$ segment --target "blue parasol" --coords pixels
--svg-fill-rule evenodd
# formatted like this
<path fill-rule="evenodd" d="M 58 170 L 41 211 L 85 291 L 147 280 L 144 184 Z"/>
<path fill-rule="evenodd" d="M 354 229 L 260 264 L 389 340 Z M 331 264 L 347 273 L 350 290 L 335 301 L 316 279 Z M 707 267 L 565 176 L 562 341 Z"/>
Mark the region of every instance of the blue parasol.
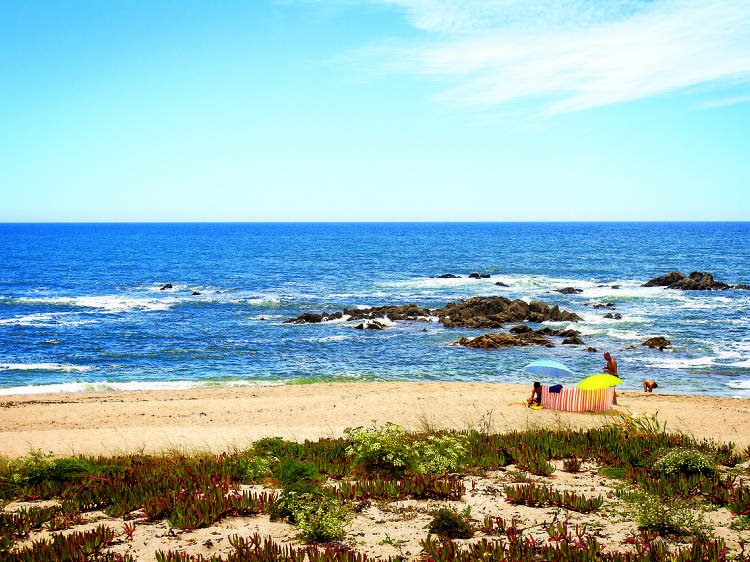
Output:
<path fill-rule="evenodd" d="M 570 369 L 560 362 L 549 360 L 537 360 L 525 366 L 524 370 L 530 373 L 541 376 L 550 377 L 570 375 L 574 373 Z"/>

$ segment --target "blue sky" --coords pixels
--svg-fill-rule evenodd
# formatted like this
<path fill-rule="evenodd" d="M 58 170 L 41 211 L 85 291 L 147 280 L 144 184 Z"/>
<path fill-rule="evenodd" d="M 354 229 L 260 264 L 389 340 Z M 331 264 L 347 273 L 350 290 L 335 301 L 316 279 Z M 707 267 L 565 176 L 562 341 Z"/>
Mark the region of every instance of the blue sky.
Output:
<path fill-rule="evenodd" d="M 34 221 L 539 220 L 750 220 L 750 3 L 732 0 L 654 1 L 452 0 L 40 1 L 0 2 L 0 221 Z"/>

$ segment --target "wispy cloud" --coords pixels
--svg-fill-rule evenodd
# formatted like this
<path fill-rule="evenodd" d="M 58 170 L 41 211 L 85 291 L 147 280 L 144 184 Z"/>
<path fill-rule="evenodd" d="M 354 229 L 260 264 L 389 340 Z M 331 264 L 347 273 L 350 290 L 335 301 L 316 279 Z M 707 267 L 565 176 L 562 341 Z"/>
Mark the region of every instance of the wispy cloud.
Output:
<path fill-rule="evenodd" d="M 396 46 L 392 44 L 368 51 L 378 53 L 382 63 L 408 73 L 439 78 L 447 84 L 437 96 L 438 100 L 472 107 L 493 108 L 516 102 L 532 102 L 541 115 L 559 114 L 643 98 L 694 86 L 750 83 L 750 2 L 735 0 L 657 0 L 646 2 L 601 0 L 564 2 L 559 0 L 376 0 L 399 7 L 414 27 L 425 32 L 426 38 L 417 44 Z"/>

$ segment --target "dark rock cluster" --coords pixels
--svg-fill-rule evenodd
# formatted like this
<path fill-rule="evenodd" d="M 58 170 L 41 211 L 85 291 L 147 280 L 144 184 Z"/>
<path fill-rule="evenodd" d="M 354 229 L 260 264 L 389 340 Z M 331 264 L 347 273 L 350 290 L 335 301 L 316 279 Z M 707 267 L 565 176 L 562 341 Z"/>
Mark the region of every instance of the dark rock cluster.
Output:
<path fill-rule="evenodd" d="M 504 347 L 525 346 L 534 345 L 548 347 L 555 347 L 554 343 L 545 336 L 556 336 L 565 338 L 561 343 L 566 344 L 575 344 L 580 345 L 584 343 L 579 337 L 581 333 L 575 330 L 554 330 L 548 327 L 535 331 L 523 324 L 510 329 L 511 334 L 499 333 L 488 333 L 472 338 L 463 337 L 453 344 L 471 348 L 488 349 L 495 349 Z"/>
<path fill-rule="evenodd" d="M 561 311 L 557 305 L 551 307 L 540 301 L 532 301 L 528 303 L 519 299 L 513 300 L 500 296 L 476 297 L 456 303 L 449 303 L 444 308 L 433 310 L 433 315 L 438 316 L 440 322 L 447 328 L 460 327 L 479 329 L 493 328 L 501 328 L 504 323 L 526 321 L 539 323 L 547 320 L 560 321 L 577 321 L 582 319 L 577 315 L 565 310 Z"/>
<path fill-rule="evenodd" d="M 723 290 L 731 288 L 731 286 L 719 281 L 715 281 L 712 275 L 713 274 L 695 271 L 688 276 L 683 275 L 682 273 L 673 271 L 663 276 L 652 279 L 642 285 L 645 287 L 652 287 L 656 286 L 682 290 Z"/>
<path fill-rule="evenodd" d="M 663 337 L 659 336 L 657 337 L 653 337 L 646 340 L 640 345 L 646 346 L 652 349 L 656 348 L 662 351 L 667 347 L 671 346 L 671 342 Z"/>
<path fill-rule="evenodd" d="M 421 308 L 415 304 L 399 306 L 383 306 L 361 309 L 351 309 L 345 308 L 342 312 L 317 314 L 311 313 L 302 313 L 297 317 L 286 320 L 285 323 L 299 324 L 316 323 L 332 319 L 339 319 L 347 315 L 354 321 L 374 320 L 385 317 L 392 321 L 403 320 L 426 321 L 428 317 L 437 317 L 445 328 L 459 327 L 479 329 L 492 329 L 501 328 L 504 323 L 529 321 L 538 323 L 546 320 L 561 321 L 577 321 L 581 319 L 577 314 L 561 309 L 556 305 L 551 307 L 540 301 L 526 302 L 520 299 L 514 300 L 499 296 L 490 297 L 476 297 L 463 301 L 448 303 L 445 307 L 433 310 Z"/>

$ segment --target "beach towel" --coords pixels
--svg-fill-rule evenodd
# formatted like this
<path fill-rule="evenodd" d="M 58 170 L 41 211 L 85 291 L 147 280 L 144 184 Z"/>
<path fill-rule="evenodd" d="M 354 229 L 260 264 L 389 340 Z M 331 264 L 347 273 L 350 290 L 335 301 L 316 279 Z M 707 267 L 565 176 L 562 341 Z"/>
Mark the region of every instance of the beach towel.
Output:
<path fill-rule="evenodd" d="M 563 386 L 558 384 L 559 385 L 556 385 L 549 387 L 549 392 L 552 393 L 558 393 L 562 390 Z"/>

